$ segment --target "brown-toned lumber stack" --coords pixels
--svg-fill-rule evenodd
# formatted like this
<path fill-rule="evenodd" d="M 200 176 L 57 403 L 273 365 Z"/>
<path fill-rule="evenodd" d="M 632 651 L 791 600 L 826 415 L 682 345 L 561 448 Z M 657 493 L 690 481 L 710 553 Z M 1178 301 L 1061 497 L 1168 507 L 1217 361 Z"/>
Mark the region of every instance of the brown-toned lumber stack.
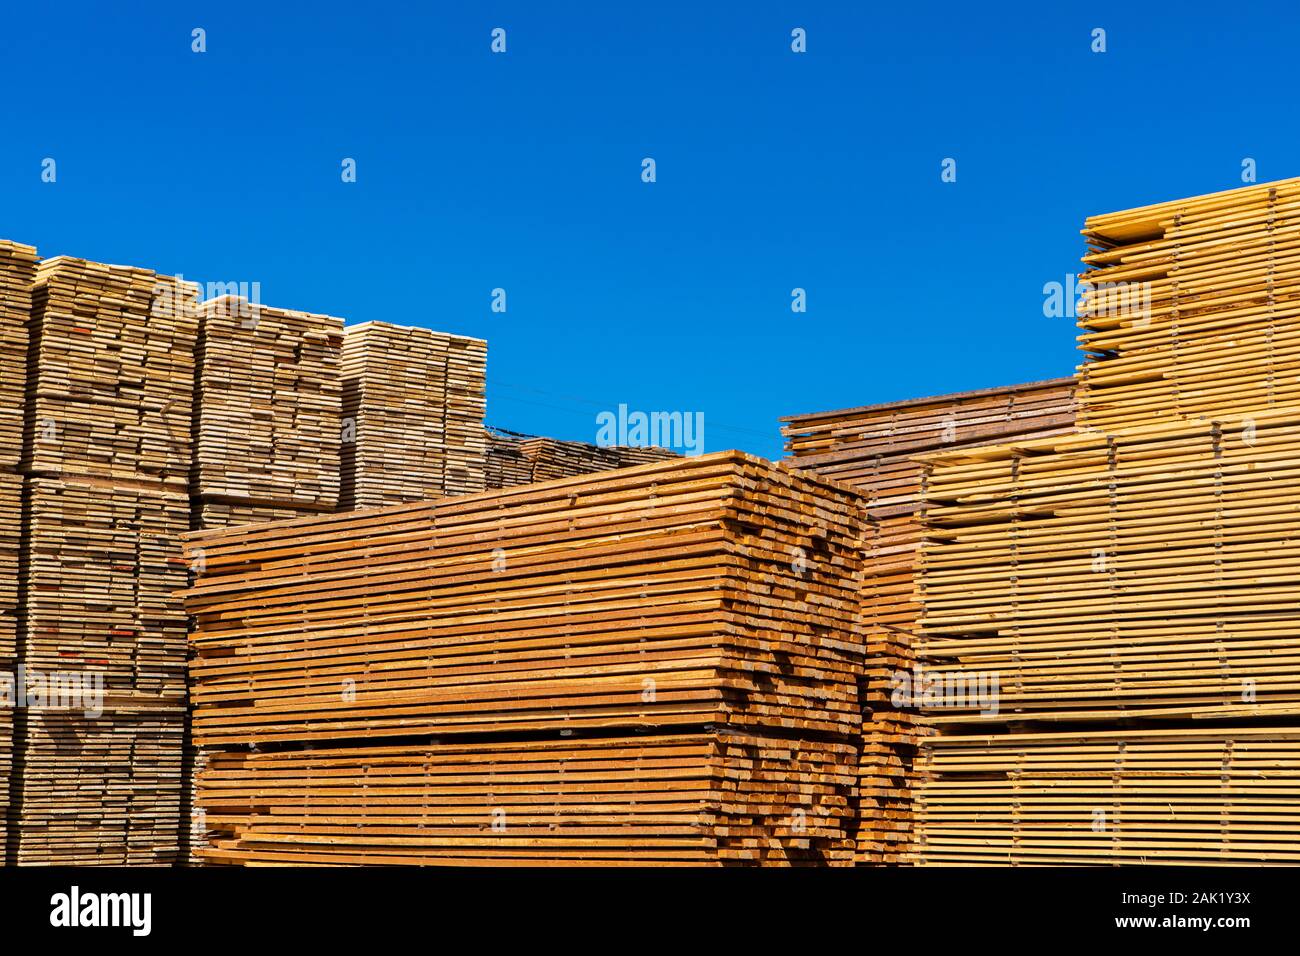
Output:
<path fill-rule="evenodd" d="M 240 297 L 226 296 L 202 303 L 199 348 L 197 443 L 191 489 L 199 503 L 228 503 L 332 511 L 338 504 L 342 388 L 340 366 L 343 322 L 338 318 L 253 304 Z"/>
<path fill-rule="evenodd" d="M 201 799 L 216 837 L 207 855 L 216 862 L 300 864 L 613 865 L 680 865 L 842 862 L 850 853 L 843 833 L 854 776 L 851 744 L 719 732 L 498 743 L 426 743 L 263 753 L 221 753 L 203 778 Z"/>
<path fill-rule="evenodd" d="M 197 314 L 195 286 L 145 270 L 63 257 L 42 262 L 37 269 L 29 330 L 23 467 L 26 477 L 17 664 L 29 688 L 29 697 L 15 715 L 15 782 L 10 796 L 7 858 L 14 863 L 168 864 L 175 859 L 180 808 L 180 739 L 184 718 L 185 616 L 175 592 L 188 580 L 177 543 L 189 525 L 188 480 Z M 69 690 L 42 702 L 30 698 L 30 687 Z"/>
<path fill-rule="evenodd" d="M 920 610 L 914 598 L 916 560 L 921 534 L 918 512 L 923 468 L 914 456 L 940 448 L 959 448 L 1018 438 L 1070 432 L 1074 418 L 1073 379 L 1061 379 L 782 418 L 789 465 L 841 480 L 859 490 L 866 500 L 868 521 L 864 554 L 863 623 L 868 648 L 861 694 L 865 711 L 860 774 L 858 860 L 863 863 L 898 863 L 909 837 L 913 763 L 919 733 L 926 731 L 915 711 L 894 700 L 894 676 L 911 670 L 914 659 L 912 640 Z"/>
<path fill-rule="evenodd" d="M 33 286 L 35 280 L 37 257 L 36 248 L 7 240 L 0 240 L 0 469 L 16 469 L 21 459 L 24 419 L 28 325 L 31 315 Z"/>
<path fill-rule="evenodd" d="M 346 328 L 342 357 L 344 438 L 342 450 L 342 509 L 383 506 L 484 490 L 487 440 L 483 431 L 487 343 L 482 340 L 381 322 L 369 322 Z"/>
<path fill-rule="evenodd" d="M 0 672 L 11 671 L 17 651 L 17 631 L 20 612 L 18 583 L 22 536 L 22 514 L 23 480 L 21 476 L 0 472 Z"/>
<path fill-rule="evenodd" d="M 521 434 L 500 429 L 488 431 L 487 488 L 502 488 L 549 479 L 601 472 L 680 457 L 676 452 L 661 447 L 612 446 L 608 447 Z"/>
<path fill-rule="evenodd" d="M 914 858 L 921 865 L 1065 865 L 1108 864 L 1227 865 L 1300 863 L 1300 726 L 1268 722 L 1255 726 L 1148 727 L 1140 730 L 1078 729 L 1065 733 L 1009 733 L 930 737 L 924 743 L 919 763 L 928 780 L 917 796 L 918 840 Z"/>
<path fill-rule="evenodd" d="M 753 737 L 760 765 L 778 768 L 789 748 L 851 768 L 860 721 L 855 685 L 862 649 L 855 626 L 862 526 L 856 496 L 843 488 L 736 453 L 724 453 L 438 501 L 204 534 L 190 542 L 205 570 L 185 598 L 197 621 L 193 728 L 199 747 L 317 743 L 323 746 L 424 735 L 492 734 L 494 741 L 563 731 L 610 737 L 623 748 L 652 746 L 631 731 L 696 732 L 717 724 Z M 849 860 L 847 791 L 839 790 L 816 824 L 741 824 L 772 789 L 761 776 L 750 795 L 736 797 L 735 859 Z M 240 844 L 260 823 L 226 820 L 221 859 L 260 860 L 259 840 Z M 610 835 L 610 851 L 637 860 L 638 834 L 624 814 Z M 693 832 L 706 842 L 727 829 L 701 816 Z M 560 765 L 553 783 L 565 793 L 581 793 Z M 359 847 L 371 840 L 370 825 L 348 826 Z M 446 859 L 442 851 L 417 854 L 424 863 Z M 309 777 L 310 797 L 323 796 L 320 781 Z M 819 775 L 798 780 L 804 794 Z M 514 862 L 536 860 L 527 853 L 511 853 Z M 218 807 L 205 803 L 210 828 Z M 710 858 L 728 862 L 720 844 Z M 311 836 L 294 853 L 320 843 Z M 809 806 L 799 819 L 824 812 Z"/>
<path fill-rule="evenodd" d="M 1081 425 L 1108 430 L 1164 419 L 1236 414 L 1300 405 L 1300 178 L 1089 217 L 1083 231 L 1088 243 L 1086 289 L 1079 319 L 1081 347 L 1088 355 L 1079 369 Z"/>
<path fill-rule="evenodd" d="M 184 825 L 180 833 L 181 857 L 186 864 L 199 865 L 202 861 L 196 851 L 205 845 L 208 832 L 205 812 L 198 808 L 197 793 L 197 780 L 207 764 L 211 752 L 194 746 L 187 723 L 182 775 L 184 790 L 182 797 L 181 816 Z M 313 510 L 204 502 L 195 500 L 191 516 L 192 526 L 197 530 L 225 529 L 245 525 L 310 517 L 318 513 Z M 203 556 L 200 552 L 191 555 L 191 570 L 201 573 L 203 566 Z"/>

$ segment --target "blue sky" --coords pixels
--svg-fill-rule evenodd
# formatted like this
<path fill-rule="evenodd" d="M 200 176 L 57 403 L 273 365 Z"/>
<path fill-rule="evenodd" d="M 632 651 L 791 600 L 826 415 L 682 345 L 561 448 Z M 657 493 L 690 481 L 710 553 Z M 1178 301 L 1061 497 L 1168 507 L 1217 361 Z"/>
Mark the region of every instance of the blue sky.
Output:
<path fill-rule="evenodd" d="M 42 252 L 140 265 L 201 280 L 260 282 L 265 304 L 420 325 L 489 339 L 489 422 L 518 430 L 594 441 L 598 412 L 618 409 L 704 412 L 706 447 L 779 455 L 778 416 L 1068 374 L 1076 364 L 1071 320 L 1044 318 L 1042 286 L 1076 269 L 1085 215 L 1241 185 L 1242 158 L 1255 158 L 1260 182 L 1300 174 L 1293 68 L 1299 18 L 1293 4 L 947 3 L 897 5 L 812 3 L 134 3 L 116 15 L 104 3 L 6 4 L 0 48 L 9 88 L 0 102 L 0 236 L 36 244 Z M 792 28 L 807 30 L 807 54 L 790 51 Z M 1094 27 L 1107 30 L 1107 53 L 1090 52 Z M 807 289 L 807 313 L 790 311 L 794 287 Z M 489 50 L 494 27 L 506 29 L 506 54 Z M 193 28 L 207 30 L 207 53 L 191 52 Z M 57 160 L 57 183 L 41 182 L 43 158 Z M 941 182 L 941 161 L 957 159 L 957 182 Z M 655 158 L 657 182 L 641 182 L 642 158 Z M 341 182 L 343 158 L 357 160 L 357 182 Z M 492 289 L 506 289 L 507 312 L 491 311 Z"/>

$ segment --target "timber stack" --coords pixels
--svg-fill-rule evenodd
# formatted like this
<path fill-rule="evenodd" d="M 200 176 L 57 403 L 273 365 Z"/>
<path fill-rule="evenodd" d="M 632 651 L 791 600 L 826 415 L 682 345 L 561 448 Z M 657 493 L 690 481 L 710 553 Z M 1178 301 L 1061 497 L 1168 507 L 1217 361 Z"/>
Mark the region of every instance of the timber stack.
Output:
<path fill-rule="evenodd" d="M 1300 817 L 1292 798 L 1300 771 L 1300 702 L 1295 635 L 1294 506 L 1289 497 L 1300 455 L 1300 409 L 1287 353 L 1300 338 L 1299 287 L 1289 259 L 1297 180 L 1089 218 L 1078 414 L 1090 432 L 930 455 L 924 461 L 920 655 L 931 665 L 932 719 L 943 731 L 922 746 L 914 859 L 919 864 L 1148 863 L 1179 864 L 1295 863 Z"/>
<path fill-rule="evenodd" d="M 914 456 L 937 449 L 975 446 L 1016 438 L 1059 434 L 1072 430 L 1074 419 L 1073 380 L 1067 378 L 782 418 L 789 465 L 844 482 L 863 495 L 867 518 L 864 552 L 864 585 L 861 596 L 866 655 L 861 691 L 864 713 L 859 785 L 858 862 L 865 864 L 899 864 L 911 834 L 914 762 L 918 741 L 929 729 L 916 708 L 896 697 L 897 680 L 910 679 L 915 665 L 914 639 L 919 610 L 914 596 L 921 529 L 919 514 L 923 467 Z"/>
<path fill-rule="evenodd" d="M 655 446 L 605 446 L 527 435 L 502 429 L 488 429 L 487 434 L 487 488 L 493 489 L 510 487 L 549 479 L 595 473 L 680 457 L 675 451 Z"/>
<path fill-rule="evenodd" d="M 484 491 L 488 440 L 484 430 L 487 343 L 483 340 L 380 322 L 369 322 L 346 328 L 342 354 L 344 440 L 342 448 L 342 508 L 347 511 Z"/>
<path fill-rule="evenodd" d="M 19 471 L 22 456 L 28 332 L 37 260 L 36 248 L 0 239 L 0 674 L 15 675 L 21 610 L 19 578 L 22 543 L 22 519 L 23 479 Z M 0 705 L 0 847 L 7 843 L 11 779 L 13 761 L 14 708 Z"/>
<path fill-rule="evenodd" d="M 197 744 L 220 751 L 199 781 L 199 802 L 213 835 L 204 857 L 217 862 L 376 863 L 849 863 L 862 647 L 856 628 L 862 517 L 850 490 L 736 453 L 722 453 L 412 505 L 194 535 L 187 550 L 203 553 L 203 571 L 185 597 L 195 619 L 194 732 Z M 378 787 L 365 768 L 378 766 L 393 783 Z"/>
<path fill-rule="evenodd" d="M 167 864 L 175 861 L 180 820 L 181 748 L 185 714 L 186 617 L 176 594 L 188 577 L 175 543 L 189 526 L 187 484 L 197 322 L 195 286 L 145 270 L 61 257 L 40 262 L 33 279 L 28 335 L 24 435 L 21 458 L 24 494 L 19 584 L 21 601 L 15 666 L 31 694 L 56 676 L 78 691 L 14 710 L 14 776 L 10 789 L 7 861 L 18 864 Z"/>

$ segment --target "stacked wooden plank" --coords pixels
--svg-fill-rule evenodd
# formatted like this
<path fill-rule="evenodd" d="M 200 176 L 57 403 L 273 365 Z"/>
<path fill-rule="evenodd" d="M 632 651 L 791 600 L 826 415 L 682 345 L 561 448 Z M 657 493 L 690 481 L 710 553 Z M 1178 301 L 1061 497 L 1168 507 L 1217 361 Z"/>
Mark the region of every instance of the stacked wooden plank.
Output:
<path fill-rule="evenodd" d="M 1251 417 L 1158 424 L 1107 435 L 1095 432 L 936 456 L 927 467 L 927 543 L 922 562 L 923 627 L 918 643 L 921 654 L 951 675 L 998 672 L 1001 684 L 1000 713 L 991 716 L 956 706 L 934 719 L 957 723 L 1014 719 L 1115 719 L 1134 716 L 1233 717 L 1300 713 L 1292 554 L 1300 545 L 1300 522 L 1288 490 L 1300 477 L 1300 413 L 1300 409 Z"/>
<path fill-rule="evenodd" d="M 181 800 L 180 754 L 183 722 L 172 708 L 116 708 L 97 717 L 46 709 L 28 709 L 23 717 L 29 742 L 23 755 L 20 794 L 14 801 L 19 817 L 9 825 L 16 830 L 16 849 L 12 862 L 21 865 L 169 865 L 177 861 Z"/>
<path fill-rule="evenodd" d="M 487 432 L 487 488 L 502 488 L 549 479 L 601 472 L 679 457 L 678 453 L 660 447 L 616 446 L 603 446 L 525 435 L 500 429 L 493 429 Z"/>
<path fill-rule="evenodd" d="M 178 539 L 189 528 L 188 481 L 197 314 L 195 286 L 145 270 L 64 257 L 41 262 L 35 276 L 26 382 L 26 431 L 21 462 L 25 478 L 17 666 L 31 685 L 56 678 L 73 692 L 68 698 L 21 707 L 15 714 L 15 775 L 9 809 L 8 858 L 13 863 L 170 863 L 176 857 L 187 620 L 176 593 L 187 581 Z"/>
<path fill-rule="evenodd" d="M 193 396 L 196 286 L 145 269 L 108 265 L 61 256 L 39 263 L 34 291 L 27 396 L 28 432 L 22 464 L 27 473 L 104 477 L 186 486 L 190 455 L 190 421 Z"/>
<path fill-rule="evenodd" d="M 18 643 L 19 593 L 18 580 L 21 549 L 23 479 L 16 472 L 22 457 L 28 333 L 37 260 L 36 248 L 7 240 L 0 240 L 0 675 L 14 674 Z M 0 704 L 0 848 L 6 841 L 10 782 L 13 760 L 13 707 Z"/>
<path fill-rule="evenodd" d="M 910 833 L 913 762 L 919 735 L 926 731 L 915 710 L 896 702 L 894 677 L 913 668 L 912 640 L 920 610 L 913 593 L 921 532 L 919 517 L 922 465 L 914 456 L 937 449 L 976 446 L 1013 438 L 1059 434 L 1071 430 L 1074 416 L 1072 379 L 1060 379 L 782 418 L 790 465 L 843 481 L 863 494 L 868 512 L 862 613 L 868 652 L 861 690 L 864 712 L 859 801 L 858 859 L 862 863 L 899 863 Z"/>
<path fill-rule="evenodd" d="M 346 509 L 375 507 L 481 491 L 485 488 L 487 438 L 483 431 L 487 343 L 481 340 L 377 321 L 346 328 L 342 357 L 344 437 L 342 449 L 342 507 Z"/>
<path fill-rule="evenodd" d="M 1076 729 L 1066 733 L 1019 732 L 929 737 L 918 762 L 927 779 L 917 796 L 918 838 L 913 859 L 920 865 L 1069 865 L 1106 864 L 1227 865 L 1300 863 L 1300 726 L 1266 721 L 1257 725 L 1168 727 Z"/>
<path fill-rule="evenodd" d="M 201 800 L 214 835 L 208 858 L 225 863 L 329 864 L 590 865 L 828 864 L 852 859 L 844 828 L 853 781 L 851 744 L 724 733 L 502 742 L 428 743 L 216 755 L 202 782 Z"/>
<path fill-rule="evenodd" d="M 335 317 L 262 306 L 235 296 L 225 296 L 202 303 L 198 355 L 196 445 L 191 490 L 199 503 L 221 503 L 331 511 L 338 505 L 342 393 L 340 365 L 343 321 Z"/>
<path fill-rule="evenodd" d="M 1081 347 L 1088 355 L 1079 369 L 1081 425 L 1112 430 L 1159 419 L 1212 416 L 1221 412 L 1242 414 L 1300 404 L 1300 179 L 1292 179 L 1088 218 L 1083 232 L 1088 242 L 1086 289 L 1079 317 Z"/>
<path fill-rule="evenodd" d="M 24 409 L 28 332 L 37 259 L 36 248 L 7 240 L 0 240 L 0 469 L 11 470 L 17 468 L 21 459 L 24 422 Z"/>
<path fill-rule="evenodd" d="M 188 548 L 205 569 L 185 598 L 197 621 L 193 728 L 198 746 L 227 749 L 248 745 L 370 747 L 394 738 L 461 735 L 516 745 L 564 732 L 607 736 L 602 744 L 640 753 L 652 745 L 633 731 L 681 734 L 719 725 L 755 740 L 758 766 L 776 773 L 792 746 L 799 755 L 801 795 L 816 782 L 819 761 L 851 772 L 860 719 L 855 687 L 863 650 L 856 630 L 862 522 L 856 496 L 846 489 L 736 453 L 723 453 L 431 502 L 197 535 Z M 815 828 L 801 813 L 792 830 L 753 820 L 764 801 L 783 817 L 778 785 L 760 773 L 750 794 L 695 809 L 694 847 L 719 862 L 740 859 L 846 861 L 848 793 L 838 791 Z M 274 835 L 263 836 L 261 820 L 225 820 L 217 858 L 261 859 Z M 639 836 L 621 811 L 605 858 L 639 859 Z M 297 856 L 320 851 L 319 818 L 278 841 Z M 359 854 L 376 853 L 374 821 L 355 820 L 343 827 Z M 547 771 L 551 786 L 581 802 L 580 783 L 561 761 Z M 452 851 L 432 833 L 417 859 L 436 863 Z M 199 794 L 210 828 L 233 807 L 208 801 L 206 781 Z M 303 798 L 326 797 L 329 783 L 307 773 Z M 253 762 L 235 778 L 253 782 L 267 765 Z M 710 770 L 706 789 L 731 789 Z M 734 832 L 710 813 L 733 813 Z M 611 789 L 637 793 L 640 786 L 614 782 Z M 647 862 L 662 852 L 646 844 Z"/>

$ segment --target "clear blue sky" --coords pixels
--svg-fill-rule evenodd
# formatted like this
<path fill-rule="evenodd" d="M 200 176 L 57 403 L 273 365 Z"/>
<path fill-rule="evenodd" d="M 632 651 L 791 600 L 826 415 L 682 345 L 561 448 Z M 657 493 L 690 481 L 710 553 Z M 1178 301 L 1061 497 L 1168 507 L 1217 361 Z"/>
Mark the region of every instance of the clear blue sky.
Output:
<path fill-rule="evenodd" d="M 205 281 L 260 281 L 263 303 L 484 336 L 489 342 L 489 422 L 518 430 L 593 441 L 597 411 L 615 409 L 704 411 L 706 447 L 779 455 L 777 416 L 1068 374 L 1075 364 L 1071 320 L 1044 318 L 1042 285 L 1075 270 L 1084 215 L 1239 185 L 1242 158 L 1255 158 L 1260 182 L 1299 174 L 1295 52 L 1300 18 L 1293 4 L 1089 3 L 337 3 L 6 3 L 0 42 L 8 89 L 0 101 L 0 236 L 36 244 L 41 252 L 136 264 Z M 492 28 L 507 29 L 507 54 L 490 53 Z M 808 53 L 790 51 L 791 28 L 806 28 Z M 808 312 L 790 312 L 792 288 L 807 289 Z M 1107 29 L 1107 53 L 1090 52 L 1092 28 Z M 192 28 L 206 29 L 208 53 L 191 53 Z M 943 158 L 957 159 L 957 183 L 940 182 Z M 356 158 L 358 182 L 341 182 L 342 158 Z M 507 313 L 489 310 L 494 287 L 507 289 Z M 40 182 L 43 158 L 57 160 L 57 183 Z M 657 160 L 657 183 L 641 182 L 642 158 Z"/>

